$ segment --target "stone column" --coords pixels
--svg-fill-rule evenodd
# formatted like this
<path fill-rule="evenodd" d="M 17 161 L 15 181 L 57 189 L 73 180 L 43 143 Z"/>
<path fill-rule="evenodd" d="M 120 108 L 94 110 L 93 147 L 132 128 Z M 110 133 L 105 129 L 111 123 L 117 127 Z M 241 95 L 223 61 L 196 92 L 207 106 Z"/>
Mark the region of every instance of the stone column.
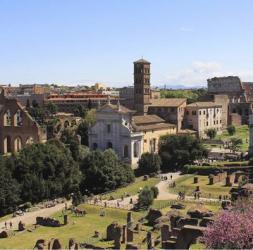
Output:
<path fill-rule="evenodd" d="M 131 229 L 127 228 L 127 242 L 133 242 L 133 231 Z"/>
<path fill-rule="evenodd" d="M 64 215 L 64 225 L 67 225 L 68 223 L 68 215 Z"/>
<path fill-rule="evenodd" d="M 162 224 L 161 231 L 161 238 L 162 242 L 164 241 L 168 241 L 170 236 L 170 229 L 169 225 L 164 224 L 163 226 Z"/>
<path fill-rule="evenodd" d="M 149 232 L 148 231 L 146 239 L 147 241 L 147 249 L 149 250 L 153 250 L 154 245 L 153 242 L 152 234 L 153 233 Z"/>
<path fill-rule="evenodd" d="M 125 225 L 123 225 L 122 234 L 122 243 L 125 243 L 126 241 L 126 234 L 127 226 Z"/>

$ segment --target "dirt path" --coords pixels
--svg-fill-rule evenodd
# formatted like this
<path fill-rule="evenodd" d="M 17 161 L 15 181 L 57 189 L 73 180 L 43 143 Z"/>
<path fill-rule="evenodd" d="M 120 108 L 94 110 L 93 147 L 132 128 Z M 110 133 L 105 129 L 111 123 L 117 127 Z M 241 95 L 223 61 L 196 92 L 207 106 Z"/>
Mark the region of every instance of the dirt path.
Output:
<path fill-rule="evenodd" d="M 58 204 L 53 207 L 49 208 L 45 208 L 41 209 L 31 212 L 26 212 L 24 215 L 15 217 L 10 219 L 6 220 L 8 228 L 9 230 L 9 223 L 12 222 L 13 226 L 12 228 L 14 229 L 18 229 L 18 225 L 19 221 L 21 221 L 27 225 L 35 224 L 36 222 L 36 217 L 40 216 L 43 217 L 48 217 L 57 212 L 60 211 L 65 208 L 65 203 L 60 203 L 62 204 Z M 1 230 L 5 228 L 5 221 L 1 222 L 0 223 L 0 228 Z M 69 202 L 68 206 L 70 204 Z"/>

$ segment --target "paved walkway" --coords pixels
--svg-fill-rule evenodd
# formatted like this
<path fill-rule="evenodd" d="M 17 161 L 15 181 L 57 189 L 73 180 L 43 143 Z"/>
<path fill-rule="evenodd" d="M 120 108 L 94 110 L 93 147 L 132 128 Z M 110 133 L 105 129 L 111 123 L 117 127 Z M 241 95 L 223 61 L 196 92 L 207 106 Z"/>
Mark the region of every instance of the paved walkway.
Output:
<path fill-rule="evenodd" d="M 18 229 L 18 223 L 21 221 L 27 225 L 31 225 L 36 223 L 36 217 L 40 216 L 43 217 L 48 217 L 55 213 L 64 209 L 65 207 L 65 203 L 62 203 L 58 204 L 53 207 L 49 208 L 45 208 L 37 210 L 32 212 L 28 212 L 24 213 L 24 215 L 11 218 L 6 220 L 8 228 L 9 230 L 9 224 L 11 221 L 13 225 L 12 229 Z M 5 228 L 5 221 L 1 222 L 0 223 L 0 231 Z M 70 203 L 67 204 L 70 205 Z"/>

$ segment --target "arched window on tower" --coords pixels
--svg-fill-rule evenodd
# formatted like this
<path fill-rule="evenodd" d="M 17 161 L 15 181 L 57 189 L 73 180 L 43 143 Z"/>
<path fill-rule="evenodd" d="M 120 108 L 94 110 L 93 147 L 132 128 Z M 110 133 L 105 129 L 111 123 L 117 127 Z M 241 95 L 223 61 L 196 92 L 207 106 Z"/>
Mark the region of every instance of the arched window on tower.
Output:
<path fill-rule="evenodd" d="M 14 126 L 22 126 L 22 115 L 21 110 L 18 109 L 14 116 Z"/>
<path fill-rule="evenodd" d="M 12 125 L 11 118 L 11 113 L 9 109 L 5 111 L 7 112 L 4 113 L 4 126 L 11 126 Z"/>

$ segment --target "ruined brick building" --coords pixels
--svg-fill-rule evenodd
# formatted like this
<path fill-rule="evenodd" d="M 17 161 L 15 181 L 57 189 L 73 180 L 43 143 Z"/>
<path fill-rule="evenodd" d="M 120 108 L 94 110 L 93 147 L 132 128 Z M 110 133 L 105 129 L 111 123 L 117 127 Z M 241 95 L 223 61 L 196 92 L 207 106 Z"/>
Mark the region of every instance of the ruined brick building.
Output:
<path fill-rule="evenodd" d="M 15 98 L 6 97 L 3 89 L 0 95 L 0 152 L 1 154 L 18 152 L 20 150 L 27 144 L 30 144 L 36 142 L 42 142 L 46 141 L 46 134 L 44 130 L 38 125 L 28 113 L 19 103 Z"/>
<path fill-rule="evenodd" d="M 230 124 L 239 125 L 244 124 L 248 124 L 249 120 L 249 115 L 251 111 L 253 103 L 253 82 L 242 82 L 239 77 L 235 76 L 230 76 L 226 77 L 217 77 L 207 80 L 208 84 L 208 96 L 204 97 L 214 100 L 213 101 L 222 105 L 223 114 L 222 119 L 224 127 Z"/>

